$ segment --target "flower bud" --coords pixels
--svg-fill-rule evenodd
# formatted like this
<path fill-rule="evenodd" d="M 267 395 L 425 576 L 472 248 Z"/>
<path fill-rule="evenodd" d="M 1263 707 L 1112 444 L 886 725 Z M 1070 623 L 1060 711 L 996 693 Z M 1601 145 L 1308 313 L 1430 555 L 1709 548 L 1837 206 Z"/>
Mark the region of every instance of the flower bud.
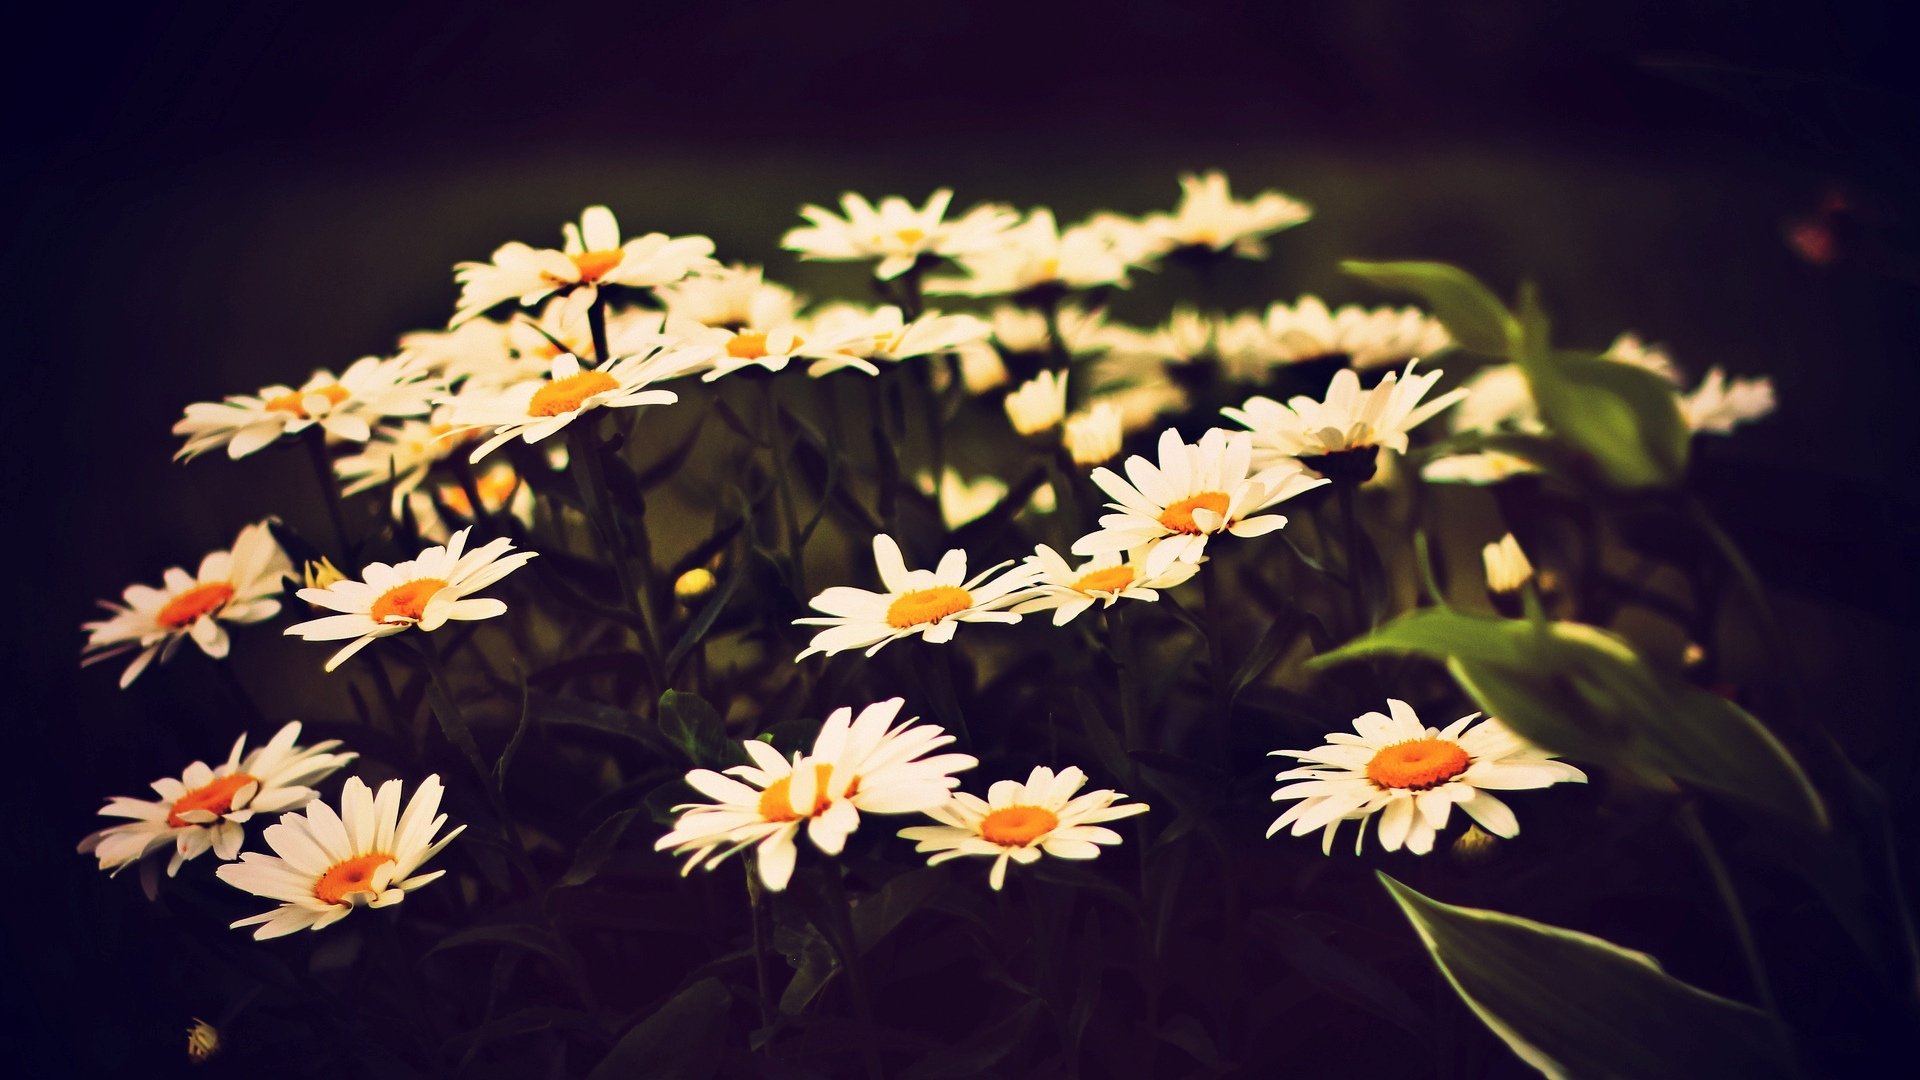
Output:
<path fill-rule="evenodd" d="M 316 561 L 309 560 L 305 565 L 303 575 L 305 587 L 310 588 L 324 589 L 341 580 L 346 576 L 324 556 Z"/>
<path fill-rule="evenodd" d="M 1075 465 L 1087 467 L 1103 464 L 1119 454 L 1123 435 L 1122 413 L 1114 404 L 1102 401 L 1067 418 L 1064 423 L 1064 444 Z"/>
<path fill-rule="evenodd" d="M 1033 436 L 1047 431 L 1062 423 L 1066 410 L 1067 374 L 1045 371 L 1006 396 L 1005 407 L 1014 430 L 1024 436 Z"/>
<path fill-rule="evenodd" d="M 717 582 L 715 575 L 709 570 L 703 567 L 696 567 L 685 572 L 676 579 L 673 589 L 676 599 L 684 603 L 692 603 L 702 598 L 713 590 Z"/>
<path fill-rule="evenodd" d="M 187 1031 L 188 1036 L 187 1053 L 189 1060 L 195 1064 L 202 1064 L 219 1052 L 221 1045 L 219 1033 L 212 1025 L 195 1017 L 193 1025 Z"/>

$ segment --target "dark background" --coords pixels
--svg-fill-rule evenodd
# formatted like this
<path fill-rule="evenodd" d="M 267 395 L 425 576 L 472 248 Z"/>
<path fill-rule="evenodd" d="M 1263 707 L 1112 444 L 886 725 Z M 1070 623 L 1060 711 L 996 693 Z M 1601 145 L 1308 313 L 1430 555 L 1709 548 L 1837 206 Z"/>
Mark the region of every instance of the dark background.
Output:
<path fill-rule="evenodd" d="M 711 234 L 726 258 L 768 262 L 773 276 L 846 291 L 859 276 L 798 266 L 774 247 L 801 202 L 956 186 L 958 198 L 1138 212 L 1172 205 L 1176 171 L 1223 166 L 1244 192 L 1277 185 L 1319 208 L 1231 298 L 1249 306 L 1315 289 L 1340 300 L 1367 296 L 1333 269 L 1340 256 L 1460 261 L 1503 290 L 1537 278 L 1566 341 L 1599 347 L 1628 327 L 1665 343 L 1695 376 L 1711 364 L 1776 377 L 1781 412 L 1709 453 L 1700 485 L 1778 590 L 1833 731 L 1902 809 L 1914 810 L 1912 406 L 1920 377 L 1912 40 L 1891 4 L 1770 2 L 1195 4 L 899 4 L 316 5 L 291 11 L 233 1 L 120 12 L 57 4 L 14 15 L 6 81 L 10 418 L 7 429 L 12 774 L 3 785 L 10 888 L 5 967 L 23 1000 L 5 1010 L 6 1060 L 87 1072 L 81 1039 L 122 1043 L 118 1060 L 173 1066 L 194 997 L 144 923 L 131 877 L 109 882 L 72 850 L 101 798 L 223 749 L 236 726 L 190 655 L 117 692 L 117 664 L 81 672 L 74 665 L 92 602 L 224 543 L 249 519 L 315 513 L 298 461 L 170 463 L 180 407 L 388 349 L 401 329 L 439 324 L 455 296 L 448 268 L 511 237 L 539 242 L 585 203 L 608 201 L 631 228 Z M 242 638 L 235 659 L 284 648 Z M 1727 988 L 1729 975 L 1681 971 Z"/>

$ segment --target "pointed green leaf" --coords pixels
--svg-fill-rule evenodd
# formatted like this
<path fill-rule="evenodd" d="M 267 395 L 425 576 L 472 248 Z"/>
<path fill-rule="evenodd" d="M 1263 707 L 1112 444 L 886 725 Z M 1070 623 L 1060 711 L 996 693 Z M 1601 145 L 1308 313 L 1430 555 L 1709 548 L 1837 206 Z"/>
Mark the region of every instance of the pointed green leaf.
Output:
<path fill-rule="evenodd" d="M 695 1080 L 713 1076 L 720 1064 L 732 996 L 716 977 L 699 980 L 663 1004 L 659 1010 L 632 1027 L 589 1075 L 588 1080 Z"/>
<path fill-rule="evenodd" d="M 1373 262 L 1346 260 L 1341 263 L 1342 270 L 1383 288 L 1416 294 L 1431 310 L 1461 347 L 1488 356 L 1511 357 L 1518 337 L 1518 323 L 1506 307 L 1487 287 L 1461 268 L 1438 262 Z"/>
<path fill-rule="evenodd" d="M 713 706 L 698 696 L 687 692 L 670 690 L 661 695 L 659 706 L 659 719 L 662 732 L 695 766 L 710 767 L 731 763 L 735 755 L 731 754 L 724 722 Z"/>

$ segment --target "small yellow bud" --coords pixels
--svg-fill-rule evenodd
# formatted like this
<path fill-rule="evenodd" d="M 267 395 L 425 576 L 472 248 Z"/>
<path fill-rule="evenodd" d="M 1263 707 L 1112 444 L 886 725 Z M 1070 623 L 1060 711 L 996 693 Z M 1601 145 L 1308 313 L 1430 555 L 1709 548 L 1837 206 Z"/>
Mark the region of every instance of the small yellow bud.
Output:
<path fill-rule="evenodd" d="M 305 565 L 303 574 L 305 587 L 310 588 L 323 589 L 338 581 L 344 580 L 346 576 L 325 557 L 315 561 L 308 561 Z"/>
<path fill-rule="evenodd" d="M 1456 838 L 1451 847 L 1451 854 L 1458 861 L 1469 864 L 1479 864 L 1487 862 L 1496 855 L 1500 840 L 1476 824 L 1469 826 L 1468 830 Z"/>
<path fill-rule="evenodd" d="M 221 1046 L 219 1033 L 212 1025 L 195 1017 L 193 1025 L 188 1029 L 187 1055 L 190 1061 L 196 1064 L 204 1063 L 219 1051 Z"/>
<path fill-rule="evenodd" d="M 674 592 L 675 598 L 684 603 L 691 603 L 700 599 L 712 591 L 716 585 L 717 579 L 711 571 L 703 567 L 696 567 L 680 575 L 675 581 Z"/>

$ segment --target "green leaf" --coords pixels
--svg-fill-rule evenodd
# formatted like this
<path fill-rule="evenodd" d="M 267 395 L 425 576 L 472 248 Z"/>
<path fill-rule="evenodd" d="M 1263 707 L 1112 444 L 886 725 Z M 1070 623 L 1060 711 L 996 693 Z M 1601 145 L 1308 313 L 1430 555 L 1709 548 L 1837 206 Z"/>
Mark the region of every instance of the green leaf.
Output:
<path fill-rule="evenodd" d="M 699 610 L 688 623 L 679 639 L 666 656 L 665 665 L 669 679 L 678 672 L 680 665 L 707 634 L 747 574 L 747 560 L 738 560 L 713 592 L 701 600 Z"/>
<path fill-rule="evenodd" d="M 1408 613 L 1367 636 L 1309 662 L 1315 668 L 1380 653 L 1420 655 L 1445 663 L 1456 680 L 1480 707 L 1532 742 L 1566 756 L 1624 770 L 1655 783 L 1681 781 L 1752 809 L 1824 829 L 1827 815 L 1821 799 L 1788 751 L 1756 719 L 1733 703 L 1653 669 L 1622 638 L 1580 623 L 1511 620 L 1446 609 L 1424 609 Z"/>
<path fill-rule="evenodd" d="M 520 948 L 537 954 L 564 968 L 565 961 L 552 934 L 544 928 L 528 924 L 488 924 L 461 930 L 442 939 L 428 951 L 428 955 L 471 944 L 500 944 Z"/>
<path fill-rule="evenodd" d="M 1512 357 L 1519 334 L 1518 323 L 1503 303 L 1475 277 L 1460 268 L 1438 262 L 1371 262 L 1348 260 L 1341 262 L 1341 270 L 1386 289 L 1415 293 L 1433 312 L 1460 346 L 1470 351 L 1491 356 Z"/>
<path fill-rule="evenodd" d="M 874 894 L 853 903 L 852 922 L 858 949 L 863 954 L 873 948 L 913 913 L 925 905 L 940 889 L 946 875 L 936 868 L 924 867 L 903 873 L 891 879 Z"/>
<path fill-rule="evenodd" d="M 1691 1080 L 1711 1076 L 1758 1078 L 1795 1076 L 1777 1024 L 1759 1010 L 1699 989 L 1666 975 L 1652 957 L 1585 934 L 1491 911 L 1438 903 L 1380 872 L 1379 877 L 1413 925 L 1444 976 L 1475 1014 L 1525 1062 L 1548 1076 L 1634 1077 L 1638 1080 Z"/>
<path fill-rule="evenodd" d="M 916 1062 L 903 1074 L 906 1080 L 965 1080 L 991 1074 L 995 1066 L 1023 1044 L 1046 1009 L 1046 1003 L 1039 998 L 1031 998 L 1018 1006 L 1008 1015 L 974 1032 L 957 1045 L 937 1049 Z"/>
<path fill-rule="evenodd" d="M 720 1064 L 732 996 L 717 978 L 706 978 L 687 987 L 626 1033 L 587 1078 L 591 1080 L 693 1080 L 713 1076 Z"/>
<path fill-rule="evenodd" d="M 568 870 L 552 887 L 557 888 L 583 884 L 592 879 L 603 867 L 629 825 L 645 811 L 645 807 L 634 807 L 619 812 L 602 821 L 581 843 Z"/>
<path fill-rule="evenodd" d="M 723 720 L 713 706 L 698 696 L 687 692 L 670 690 L 662 694 L 659 704 L 660 727 L 664 735 L 696 766 L 713 767 L 731 763 L 734 755 L 729 752 L 729 741 Z"/>

